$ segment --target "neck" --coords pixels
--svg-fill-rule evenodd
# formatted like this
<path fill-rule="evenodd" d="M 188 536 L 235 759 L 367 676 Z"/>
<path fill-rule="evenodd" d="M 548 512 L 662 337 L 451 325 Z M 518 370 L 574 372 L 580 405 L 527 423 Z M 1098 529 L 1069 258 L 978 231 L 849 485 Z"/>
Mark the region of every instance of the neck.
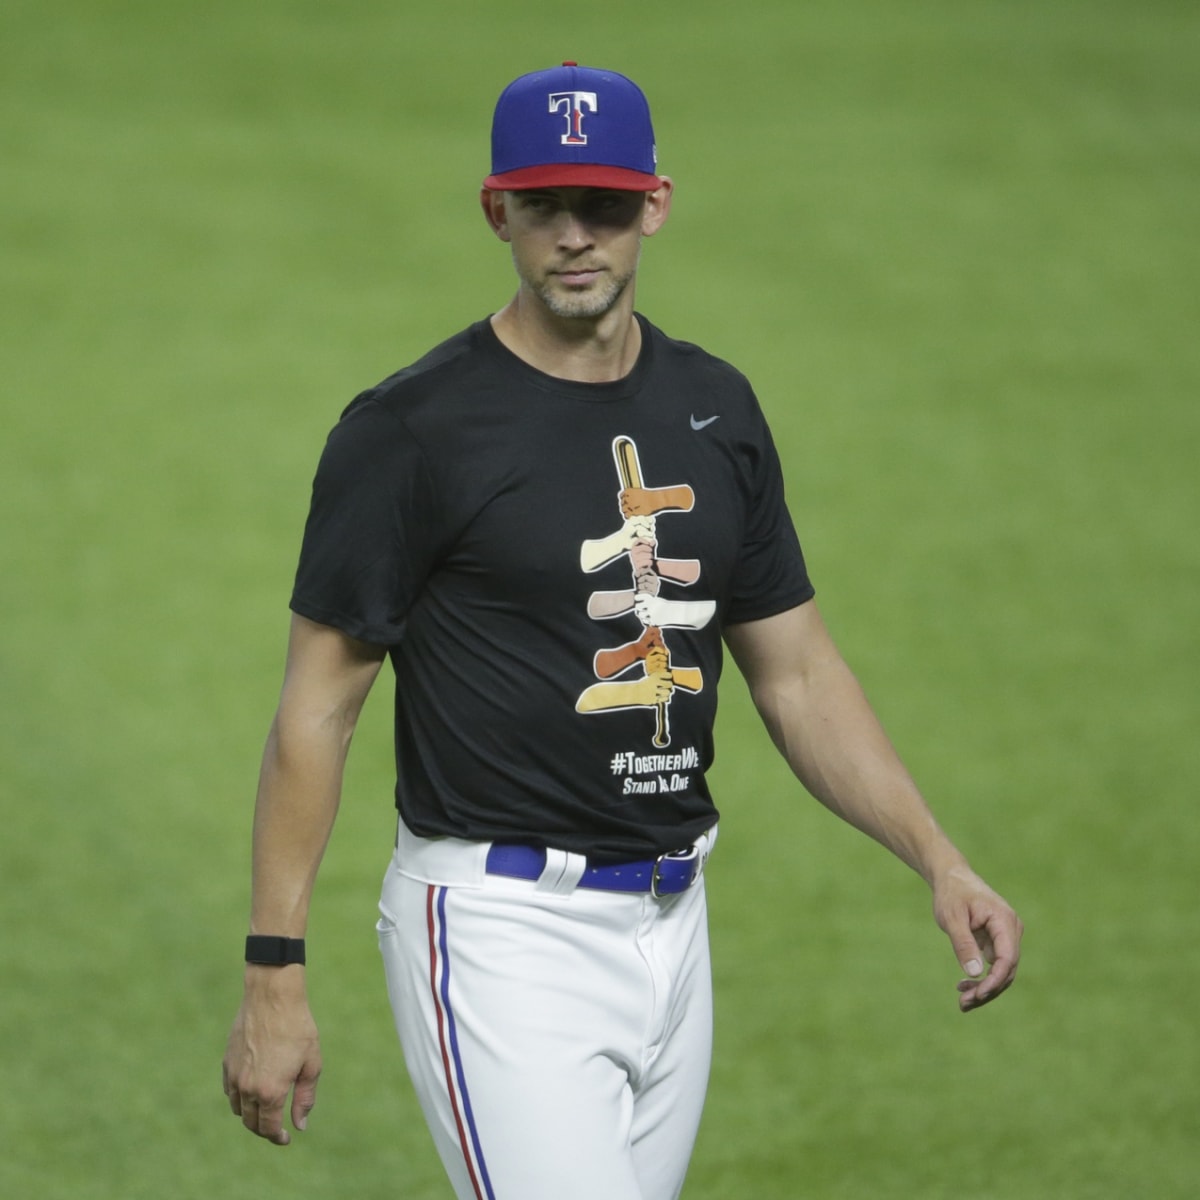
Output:
<path fill-rule="evenodd" d="M 491 319 L 494 331 L 503 344 L 525 362 L 548 375 L 571 381 L 595 383 L 614 382 L 627 376 L 636 363 L 641 346 L 641 329 L 633 315 L 632 287 L 622 295 L 610 311 L 597 318 L 567 318 L 556 316 L 534 295 L 522 286 L 511 302 Z"/>

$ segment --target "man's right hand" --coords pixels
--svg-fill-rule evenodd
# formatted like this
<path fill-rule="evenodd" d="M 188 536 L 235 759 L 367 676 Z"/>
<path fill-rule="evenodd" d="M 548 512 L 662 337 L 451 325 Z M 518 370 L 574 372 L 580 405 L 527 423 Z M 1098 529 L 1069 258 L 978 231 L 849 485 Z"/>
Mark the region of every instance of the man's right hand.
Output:
<path fill-rule="evenodd" d="M 232 1111 L 250 1131 L 277 1145 L 287 1145 L 292 1139 L 283 1122 L 284 1108 L 291 1093 L 291 1119 L 295 1129 L 303 1131 L 316 1099 L 316 1089 L 322 1063 L 317 1029 L 309 1008 L 304 985 L 304 967 L 296 964 L 282 967 L 247 965 L 244 1000 L 232 1026 L 223 1063 L 223 1087 Z"/>

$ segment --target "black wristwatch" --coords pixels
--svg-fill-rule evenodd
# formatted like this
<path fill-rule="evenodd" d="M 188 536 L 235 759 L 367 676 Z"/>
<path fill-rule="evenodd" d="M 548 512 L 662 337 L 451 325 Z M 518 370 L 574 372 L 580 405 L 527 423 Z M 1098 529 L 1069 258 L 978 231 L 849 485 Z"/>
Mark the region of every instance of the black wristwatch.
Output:
<path fill-rule="evenodd" d="M 245 952 L 245 962 L 254 964 L 280 966 L 295 964 L 305 965 L 305 942 L 303 938 L 292 938 L 264 935 L 250 935 L 246 937 Z"/>

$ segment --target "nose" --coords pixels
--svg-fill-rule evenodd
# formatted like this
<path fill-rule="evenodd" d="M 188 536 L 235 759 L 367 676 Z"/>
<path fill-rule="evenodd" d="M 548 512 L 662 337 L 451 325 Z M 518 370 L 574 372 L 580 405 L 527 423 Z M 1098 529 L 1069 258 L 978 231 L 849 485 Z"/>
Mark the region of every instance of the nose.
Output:
<path fill-rule="evenodd" d="M 561 248 L 566 250 L 577 251 L 588 249 L 594 242 L 594 236 L 589 224 L 580 213 L 565 208 L 561 215 L 558 240 Z"/>

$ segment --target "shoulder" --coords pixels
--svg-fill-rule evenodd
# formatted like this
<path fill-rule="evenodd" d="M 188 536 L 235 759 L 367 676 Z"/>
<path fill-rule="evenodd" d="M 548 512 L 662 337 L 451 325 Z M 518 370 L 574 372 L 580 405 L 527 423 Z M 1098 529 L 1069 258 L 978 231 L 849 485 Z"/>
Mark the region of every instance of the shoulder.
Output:
<path fill-rule="evenodd" d="M 340 415 L 331 435 L 364 442 L 376 440 L 420 443 L 437 439 L 447 425 L 462 421 L 467 407 L 478 402 L 494 372 L 490 367 L 487 340 L 480 335 L 484 322 L 477 322 L 431 349 L 418 359 L 357 394 Z"/>
<path fill-rule="evenodd" d="M 643 322 L 652 340 L 655 402 L 661 411 L 668 412 L 678 428 L 702 435 L 702 444 L 715 454 L 720 454 L 747 478 L 757 478 L 761 468 L 771 462 L 774 454 L 770 428 L 754 388 L 745 374 L 728 361 L 694 343 L 671 337 L 647 322 Z"/>
<path fill-rule="evenodd" d="M 712 384 L 751 394 L 753 389 L 746 375 L 732 364 L 695 343 L 672 337 L 643 317 L 639 316 L 644 332 L 650 339 L 656 363 L 668 370 L 674 370 L 705 379 Z"/>
<path fill-rule="evenodd" d="M 347 408 L 343 416 L 364 404 L 373 404 L 402 418 L 420 408 L 423 402 L 450 394 L 463 395 L 468 393 L 472 379 L 484 380 L 489 376 L 491 356 L 488 340 L 482 335 L 486 321 L 477 322 L 436 346 L 410 364 L 393 373 L 375 385 L 359 393 Z"/>
<path fill-rule="evenodd" d="M 409 419 L 431 397 L 435 396 L 459 373 L 461 364 L 469 360 L 472 350 L 474 325 L 436 346 L 414 362 L 390 375 L 378 383 L 359 392 L 340 414 L 327 439 L 324 459 L 329 462 L 345 459 L 352 461 L 385 460 L 400 446 L 416 445 Z"/>
<path fill-rule="evenodd" d="M 731 433 L 739 443 L 761 441 L 764 437 L 765 419 L 756 394 L 747 376 L 728 361 L 692 342 L 670 337 L 643 319 L 643 326 L 650 339 L 652 354 L 651 377 L 658 405 L 677 413 L 683 412 L 693 422 L 692 429 L 703 428 L 708 419 L 719 415 L 723 422 L 722 430 Z"/>

